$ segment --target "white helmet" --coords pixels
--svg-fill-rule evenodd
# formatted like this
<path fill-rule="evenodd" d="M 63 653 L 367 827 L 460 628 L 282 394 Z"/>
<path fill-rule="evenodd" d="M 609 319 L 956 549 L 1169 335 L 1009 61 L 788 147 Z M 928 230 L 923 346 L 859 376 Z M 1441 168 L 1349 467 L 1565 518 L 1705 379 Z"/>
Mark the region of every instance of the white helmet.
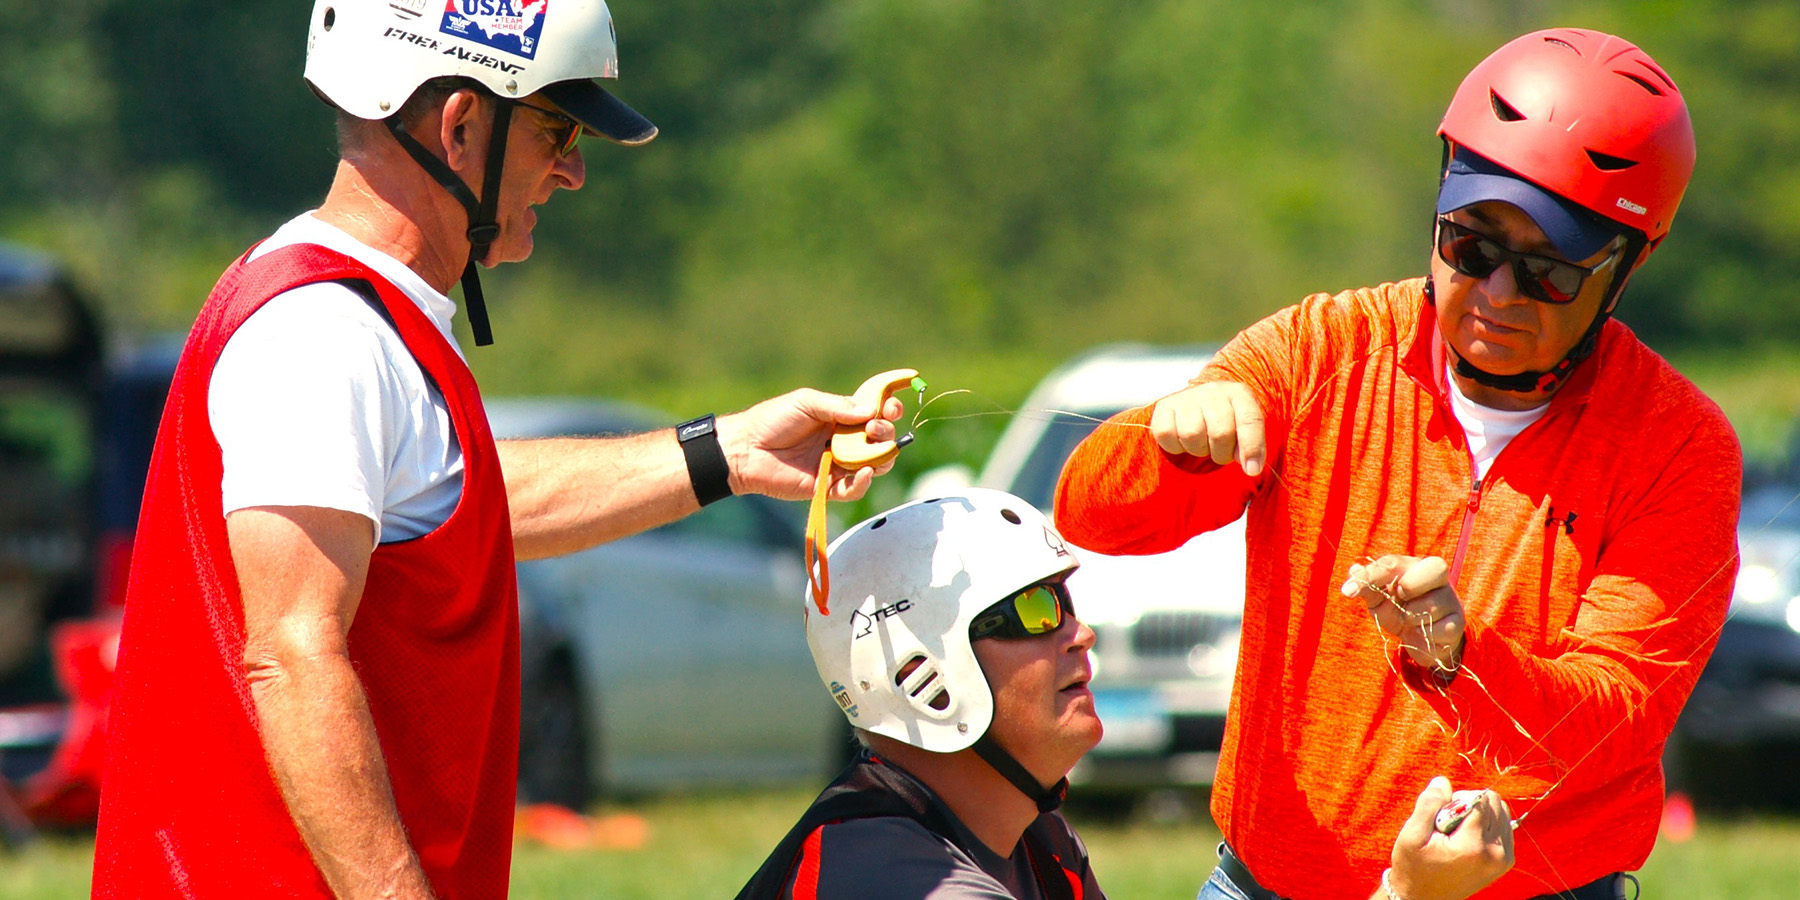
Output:
<path fill-rule="evenodd" d="M 1024 588 L 1062 576 L 1078 567 L 1075 556 L 1045 517 L 1027 501 L 1003 491 L 970 488 L 960 494 L 908 503 L 858 525 L 839 537 L 827 551 L 833 574 L 831 614 L 821 614 L 808 603 L 806 633 L 819 675 L 853 726 L 933 752 L 949 753 L 969 748 L 985 735 L 994 717 L 993 694 L 971 648 L 970 626 L 980 612 Z"/>
<path fill-rule="evenodd" d="M 445 0 L 442 9 L 431 10 L 431 0 L 316 0 L 310 20 L 305 78 L 321 96 L 343 111 L 363 119 L 382 120 L 402 148 L 466 210 L 470 251 L 461 279 L 472 333 L 478 346 L 493 343 L 477 267 L 500 232 L 495 218 L 513 102 L 493 103 L 483 194 L 479 196 L 442 160 L 408 134 L 397 113 L 419 87 L 435 77 L 458 76 L 473 79 L 503 101 L 514 101 L 540 91 L 587 130 L 625 145 L 642 145 L 657 136 L 656 126 L 603 89 L 592 79 L 617 77 L 616 36 L 605 0 Z"/>
<path fill-rule="evenodd" d="M 595 78 L 618 78 L 616 36 L 605 0 L 445 0 L 434 7 L 431 0 L 315 0 L 309 30 L 305 78 L 317 91 L 342 110 L 364 119 L 383 119 L 396 112 L 422 83 L 437 77 L 460 76 L 472 78 L 502 98 L 520 99 L 540 90 L 592 132 L 626 145 L 644 144 L 656 136 L 655 126 L 593 82 Z"/>

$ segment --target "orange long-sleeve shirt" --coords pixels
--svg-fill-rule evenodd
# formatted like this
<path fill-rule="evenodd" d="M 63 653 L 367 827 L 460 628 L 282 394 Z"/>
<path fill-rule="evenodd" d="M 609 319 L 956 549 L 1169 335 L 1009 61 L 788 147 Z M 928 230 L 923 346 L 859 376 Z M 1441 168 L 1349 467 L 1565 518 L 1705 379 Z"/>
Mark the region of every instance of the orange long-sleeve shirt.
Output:
<path fill-rule="evenodd" d="M 1653 846 L 1663 798 L 1662 748 L 1724 621 L 1736 569 L 1735 533 L 1743 463 L 1735 434 L 1717 407 L 1616 320 L 1605 325 L 1599 346 L 1535 422 L 1504 448 L 1480 484 L 1447 397 L 1443 344 L 1419 279 L 1331 296 L 1320 294 L 1257 323 L 1225 347 L 1198 379 L 1244 382 L 1267 417 L 1268 471 L 1252 480 L 1237 466 L 1163 453 L 1145 428 L 1150 408 L 1124 412 L 1081 444 L 1064 470 L 1055 506 L 1058 529 L 1077 544 L 1105 553 L 1157 553 L 1248 512 L 1248 585 L 1237 677 L 1212 805 L 1223 834 L 1265 888 L 1302 900 L 1362 899 L 1387 865 L 1393 839 L 1430 776 L 1445 773 L 1459 787 L 1493 787 L 1525 819 L 1516 836 L 1517 866 L 1479 896 L 1485 900 L 1527 898 L 1641 866 Z M 1417 668 L 1372 622 L 1363 601 L 1338 594 L 1350 565 L 1388 554 L 1443 556 L 1469 621 L 1461 672 L 1446 688 Z"/>

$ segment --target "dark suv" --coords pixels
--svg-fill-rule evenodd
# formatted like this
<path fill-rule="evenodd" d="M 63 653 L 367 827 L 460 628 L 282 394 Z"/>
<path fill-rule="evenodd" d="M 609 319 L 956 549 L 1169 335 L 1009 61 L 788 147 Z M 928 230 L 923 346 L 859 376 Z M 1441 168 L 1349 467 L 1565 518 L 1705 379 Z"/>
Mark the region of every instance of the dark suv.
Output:
<path fill-rule="evenodd" d="M 95 729 L 104 687 L 93 673 L 110 670 L 130 548 L 155 432 L 179 349 L 175 339 L 104 349 L 91 307 L 49 257 L 14 245 L 0 244 L 0 786 L 17 785 L 33 818 L 53 822 L 89 822 L 97 799 L 97 760 L 83 757 L 84 737 Z M 97 695 L 87 705 L 77 702 L 85 691 Z"/>

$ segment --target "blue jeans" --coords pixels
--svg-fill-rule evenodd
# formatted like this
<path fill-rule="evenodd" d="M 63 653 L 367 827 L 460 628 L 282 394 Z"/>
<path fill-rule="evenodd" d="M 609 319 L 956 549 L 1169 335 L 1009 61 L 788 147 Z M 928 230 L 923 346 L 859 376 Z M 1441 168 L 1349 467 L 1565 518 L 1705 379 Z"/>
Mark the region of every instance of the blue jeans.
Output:
<path fill-rule="evenodd" d="M 1225 875 L 1221 870 L 1215 868 L 1208 879 L 1202 886 L 1195 900 L 1248 900 Z"/>

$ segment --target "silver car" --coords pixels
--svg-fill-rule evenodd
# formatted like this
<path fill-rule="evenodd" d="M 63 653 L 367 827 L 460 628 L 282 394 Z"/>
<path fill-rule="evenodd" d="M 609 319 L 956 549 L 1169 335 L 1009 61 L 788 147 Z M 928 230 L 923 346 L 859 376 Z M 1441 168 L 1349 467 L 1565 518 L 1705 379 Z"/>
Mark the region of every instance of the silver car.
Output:
<path fill-rule="evenodd" d="M 759 496 L 731 497 L 679 522 L 567 556 L 518 564 L 524 685 L 520 785 L 522 799 L 582 807 L 599 792 L 623 793 L 714 785 L 818 781 L 844 760 L 849 732 L 819 682 L 805 640 L 801 617 L 805 577 L 801 555 L 803 508 Z M 493 400 L 486 405 L 496 437 L 523 438 L 641 432 L 668 422 L 667 417 L 621 405 L 575 400 Z"/>

